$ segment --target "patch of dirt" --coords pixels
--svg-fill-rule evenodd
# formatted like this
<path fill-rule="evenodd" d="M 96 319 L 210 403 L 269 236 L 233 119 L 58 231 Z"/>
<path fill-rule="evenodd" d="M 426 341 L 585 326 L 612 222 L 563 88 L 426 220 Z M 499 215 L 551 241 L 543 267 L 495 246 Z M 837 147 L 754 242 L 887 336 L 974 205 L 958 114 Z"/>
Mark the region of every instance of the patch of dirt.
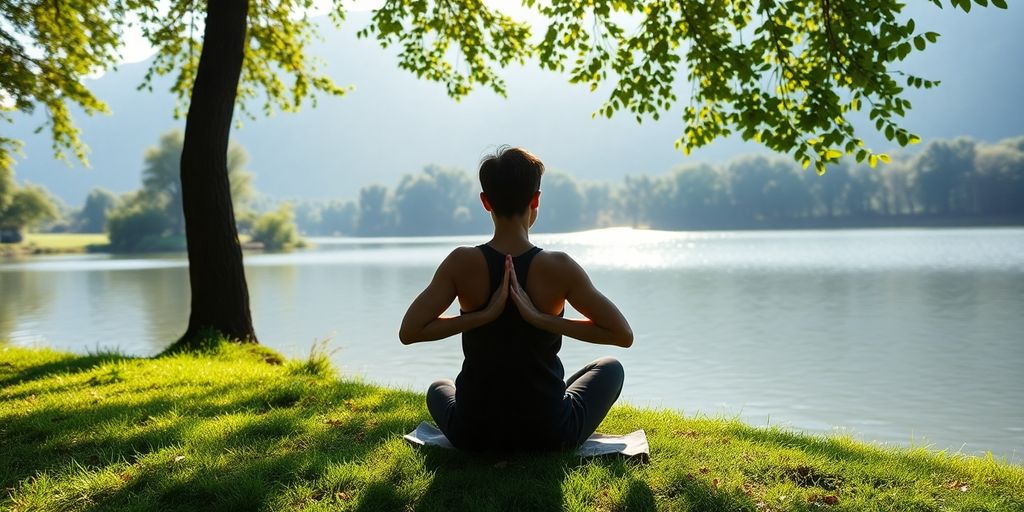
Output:
<path fill-rule="evenodd" d="M 827 490 L 834 490 L 840 487 L 844 480 L 839 476 L 823 472 L 811 466 L 802 465 L 786 469 L 783 474 L 786 479 L 802 487 L 815 487 Z"/>

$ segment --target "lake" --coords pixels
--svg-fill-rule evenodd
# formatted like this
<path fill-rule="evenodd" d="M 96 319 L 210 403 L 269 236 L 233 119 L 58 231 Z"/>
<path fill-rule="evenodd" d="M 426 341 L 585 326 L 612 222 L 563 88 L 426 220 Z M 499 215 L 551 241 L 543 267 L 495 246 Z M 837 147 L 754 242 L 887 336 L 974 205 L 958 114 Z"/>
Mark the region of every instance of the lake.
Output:
<path fill-rule="evenodd" d="M 567 374 L 602 354 L 618 357 L 627 369 L 622 400 L 636 405 L 673 408 L 691 414 L 736 416 L 753 425 L 781 425 L 813 432 L 848 431 L 859 439 L 974 453 L 989 451 L 1019 464 L 1024 453 L 1024 228 L 709 232 L 671 232 L 619 229 L 533 236 L 536 245 L 568 252 L 587 269 L 594 283 L 621 308 L 635 332 L 634 346 L 628 350 L 591 345 L 566 338 L 561 353 Z M 261 342 L 290 356 L 304 356 L 317 341 L 326 339 L 341 373 L 376 383 L 422 391 L 436 378 L 454 378 L 461 365 L 460 338 L 403 347 L 396 336 L 404 310 L 429 280 L 436 266 L 454 246 L 483 243 L 487 236 L 463 237 L 313 239 L 316 248 L 285 254 L 247 254 L 246 261 L 254 321 Z M 81 353 L 109 348 L 136 355 L 155 355 L 182 333 L 188 316 L 188 277 L 184 255 L 65 255 L 0 262 L 0 337 L 18 345 L 49 346 Z"/>

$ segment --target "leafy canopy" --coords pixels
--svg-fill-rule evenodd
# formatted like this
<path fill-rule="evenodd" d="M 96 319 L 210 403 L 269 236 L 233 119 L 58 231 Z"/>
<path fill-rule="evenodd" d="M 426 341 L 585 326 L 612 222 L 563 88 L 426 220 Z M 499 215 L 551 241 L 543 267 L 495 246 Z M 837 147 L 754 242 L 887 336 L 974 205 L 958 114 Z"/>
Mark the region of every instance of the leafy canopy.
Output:
<path fill-rule="evenodd" d="M 121 60 L 122 36 L 130 27 L 136 27 L 156 53 L 139 88 L 151 90 L 155 76 L 173 75 L 172 91 L 180 98 L 174 116 L 183 116 L 197 70 L 202 41 L 205 2 L 192 0 L 77 0 L 73 2 L 44 0 L 2 0 L 0 17 L 0 116 L 10 122 L 14 111 L 29 113 L 38 105 L 46 110 L 46 121 L 39 129 L 50 129 L 56 158 L 65 159 L 68 149 L 87 164 L 86 148 L 70 115 L 70 105 L 76 105 L 88 114 L 108 111 L 106 104 L 92 94 L 82 79 L 94 73 L 115 69 Z M 295 110 L 307 99 L 315 103 L 317 91 L 340 96 L 346 91 L 319 72 L 320 61 L 307 55 L 306 48 L 315 35 L 315 24 L 303 13 L 313 8 L 314 0 L 250 0 L 247 49 L 237 101 L 243 113 L 253 118 L 252 104 L 260 97 L 264 113 L 270 114 L 275 108 L 286 111 Z M 0 165 L 11 165 L 10 152 L 18 150 L 18 141 L 0 136 Z M 338 23 L 344 18 L 340 3 L 330 14 Z"/>
<path fill-rule="evenodd" d="M 522 0 L 523 6 L 543 16 L 544 28 L 517 20 L 481 0 L 388 0 L 375 12 L 371 24 L 358 32 L 361 37 L 375 37 L 382 46 L 398 46 L 398 65 L 422 78 L 443 83 L 449 96 L 459 100 L 480 85 L 504 96 L 506 89 L 497 69 L 534 59 L 545 69 L 568 73 L 570 82 L 609 88 L 608 97 L 594 114 L 608 116 L 624 110 L 641 122 L 679 109 L 684 126 L 675 146 L 686 153 L 734 133 L 822 171 L 846 153 L 873 166 L 890 158 L 867 148 L 849 118 L 854 112 L 866 111 L 876 130 L 903 146 L 920 140 L 899 124 L 912 106 L 903 96 L 907 88 L 932 88 L 939 83 L 898 69 L 904 59 L 936 42 L 939 34 L 918 28 L 913 20 L 902 16 L 904 4 L 895 0 Z M 4 0 L 0 28 L 0 114 L 9 121 L 11 111 L 31 111 L 37 104 L 45 108 L 55 153 L 61 159 L 69 149 L 83 162 L 87 154 L 68 110 L 73 103 L 89 114 L 108 110 L 81 80 L 88 74 L 114 68 L 119 60 L 121 33 L 136 24 L 157 53 L 140 88 L 151 88 L 154 76 L 174 75 L 172 90 L 180 99 L 175 114 L 182 115 L 198 65 L 205 2 L 190 0 L 80 0 L 73 2 Z M 316 0 L 250 0 L 248 41 L 238 97 L 240 109 L 251 117 L 254 102 L 265 112 L 297 110 L 304 101 L 315 102 L 319 94 L 342 95 L 346 90 L 320 71 L 321 64 L 305 50 L 316 35 L 316 25 L 308 15 Z M 0 137 L 0 164 L 8 165 L 17 141 Z M 337 27 L 344 21 L 343 1 L 334 0 L 328 15 Z M 974 0 L 974 5 L 1007 8 L 1006 0 Z M 947 4 L 969 13 L 971 0 L 948 0 Z M 690 88 L 687 98 L 678 97 L 684 83 Z M 941 9 L 943 0 L 928 0 Z"/>

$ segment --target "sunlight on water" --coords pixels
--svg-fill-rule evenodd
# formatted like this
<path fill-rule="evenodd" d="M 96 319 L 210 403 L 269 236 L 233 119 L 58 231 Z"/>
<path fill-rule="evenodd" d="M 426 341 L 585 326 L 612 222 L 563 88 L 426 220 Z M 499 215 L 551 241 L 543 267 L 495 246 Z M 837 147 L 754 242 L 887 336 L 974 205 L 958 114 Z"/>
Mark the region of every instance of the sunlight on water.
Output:
<path fill-rule="evenodd" d="M 602 267 L 610 267 L 626 269 L 650 269 L 665 268 L 673 265 L 677 258 L 671 249 L 682 244 L 693 244 L 692 240 L 701 236 L 696 234 L 623 228 L 611 228 L 560 235 L 543 235 L 537 237 L 542 243 L 566 251 L 587 268 Z"/>
<path fill-rule="evenodd" d="M 677 232 L 606 228 L 578 233 L 534 235 L 533 242 L 546 249 L 566 251 L 584 266 L 599 289 L 617 303 L 633 327 L 637 340 L 629 351 L 565 340 L 561 355 L 568 374 L 601 354 L 618 356 L 628 370 L 622 398 L 634 404 L 676 408 L 688 413 L 736 414 L 752 424 L 782 424 L 818 432 L 842 427 L 865 439 L 901 443 L 926 441 L 938 447 L 1011 456 L 1024 450 L 1024 292 L 1024 229 L 904 229 L 825 231 Z M 291 356 L 303 356 L 317 339 L 330 338 L 342 374 L 420 391 L 436 378 L 456 376 L 462 361 L 459 338 L 405 347 L 397 341 L 398 325 L 408 304 L 428 282 L 437 264 L 456 246 L 483 244 L 487 236 L 454 237 L 313 239 L 314 249 L 284 254 L 246 254 L 247 273 L 255 323 L 262 342 Z M 188 317 L 189 285 L 184 255 L 122 256 L 50 256 L 0 263 L 0 338 L 24 345 L 45 345 L 81 352 L 110 347 L 141 355 L 155 354 L 181 334 Z"/>

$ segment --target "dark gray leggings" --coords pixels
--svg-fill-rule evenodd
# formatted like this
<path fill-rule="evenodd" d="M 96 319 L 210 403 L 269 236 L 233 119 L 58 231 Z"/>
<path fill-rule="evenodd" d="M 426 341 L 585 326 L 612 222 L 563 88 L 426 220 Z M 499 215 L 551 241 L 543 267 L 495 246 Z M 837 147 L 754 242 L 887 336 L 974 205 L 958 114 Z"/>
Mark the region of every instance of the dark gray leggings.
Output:
<path fill-rule="evenodd" d="M 619 396 L 623 385 L 624 371 L 620 362 L 612 357 L 602 357 L 588 364 L 571 376 L 566 382 L 567 386 L 563 400 L 564 407 L 569 409 L 568 420 L 562 426 L 561 438 L 563 448 L 573 448 L 583 443 L 597 428 Z M 453 439 L 452 420 L 456 402 L 456 390 L 454 382 L 448 379 L 442 379 L 430 384 L 426 398 L 428 410 L 438 427 L 456 447 L 460 444 L 458 439 Z"/>

